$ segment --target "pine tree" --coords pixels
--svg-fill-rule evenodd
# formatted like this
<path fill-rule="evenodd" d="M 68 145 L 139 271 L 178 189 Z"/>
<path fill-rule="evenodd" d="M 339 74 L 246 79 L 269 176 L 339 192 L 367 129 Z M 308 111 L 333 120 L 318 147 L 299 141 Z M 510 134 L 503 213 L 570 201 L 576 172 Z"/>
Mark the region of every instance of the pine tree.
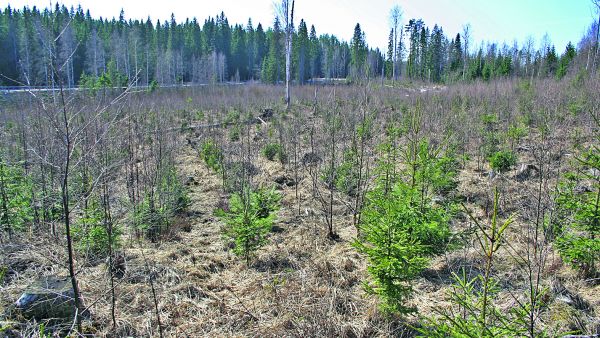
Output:
<path fill-rule="evenodd" d="M 389 35 L 388 40 L 388 48 L 387 52 L 386 57 L 385 71 L 386 77 L 391 78 L 394 74 L 393 75 L 394 59 L 394 54 L 396 46 L 395 47 L 394 38 L 394 29 L 392 28 Z"/>
<path fill-rule="evenodd" d="M 226 236 L 235 241 L 234 254 L 243 256 L 248 266 L 252 256 L 256 250 L 266 243 L 266 235 L 270 232 L 275 216 L 274 212 L 279 208 L 280 195 L 273 190 L 267 190 L 261 189 L 254 191 L 248 187 L 244 187 L 241 193 L 233 194 L 230 199 L 228 211 L 218 210 L 216 214 L 225 221 L 226 225 L 224 230 Z"/>
<path fill-rule="evenodd" d="M 255 38 L 254 39 L 256 55 L 255 58 L 255 63 L 253 67 L 253 75 L 260 78 L 260 69 L 261 71 L 263 61 L 267 52 L 267 41 L 266 34 L 263 29 L 262 25 L 259 23 L 254 34 Z"/>
<path fill-rule="evenodd" d="M 216 52 L 220 53 L 224 56 L 227 63 L 227 74 L 235 74 L 235 69 L 233 69 L 233 65 L 231 61 L 231 39 L 232 35 L 231 31 L 231 27 L 228 22 L 228 20 L 225 16 L 223 12 L 221 12 L 220 16 L 217 17 L 216 24 L 216 37 L 215 35 Z"/>
<path fill-rule="evenodd" d="M 263 63 L 261 79 L 266 83 L 276 83 L 282 80 L 283 74 L 283 70 L 282 66 L 284 58 L 284 49 L 282 44 L 283 40 L 283 33 L 281 29 L 280 23 L 278 18 L 276 18 L 272 29 L 267 32 L 267 38 L 269 46 L 268 54 L 267 54 Z"/>
<path fill-rule="evenodd" d="M 565 53 L 561 56 L 558 67 L 556 73 L 556 77 L 559 79 L 563 78 L 566 74 L 572 61 L 573 61 L 576 56 L 576 51 L 574 47 L 571 42 L 569 42 L 566 47 Z"/>
<path fill-rule="evenodd" d="M 350 47 L 351 51 L 351 65 L 352 75 L 356 78 L 361 78 L 366 75 L 364 67 L 365 67 L 367 54 L 367 48 L 365 40 L 365 36 L 361 29 L 360 25 L 358 22 L 354 28 L 354 32 Z"/>
<path fill-rule="evenodd" d="M 245 41 L 247 54 L 247 74 L 244 78 L 244 80 L 251 79 L 255 78 L 254 71 L 256 60 L 257 48 L 255 40 L 255 32 L 252 24 L 252 20 L 249 18 L 246 28 L 246 37 Z"/>
<path fill-rule="evenodd" d="M 322 77 L 322 56 L 323 52 L 316 32 L 315 26 L 311 24 L 310 37 L 309 35 L 310 47 L 310 78 Z"/>
<path fill-rule="evenodd" d="M 419 36 L 419 44 L 418 48 L 419 52 L 418 51 L 419 59 L 419 73 L 422 80 L 430 78 L 429 70 L 428 58 L 429 30 L 422 24 Z"/>
<path fill-rule="evenodd" d="M 299 84 L 304 84 L 307 78 L 311 77 L 310 70 L 310 43 L 306 23 L 301 19 L 298 29 L 297 39 L 295 39 L 294 47 L 294 63 L 296 66 L 296 79 Z"/>
<path fill-rule="evenodd" d="M 429 47 L 430 54 L 430 58 L 431 80 L 435 82 L 441 81 L 444 68 L 443 38 L 443 32 L 441 28 L 435 25 L 431 34 L 430 49 Z"/>
<path fill-rule="evenodd" d="M 409 35 L 409 42 L 410 44 L 407 63 L 408 76 L 411 78 L 415 78 L 420 76 L 421 66 L 421 50 L 420 45 L 421 39 L 420 35 L 424 24 L 422 20 L 411 19 L 408 24 L 406 28 Z"/>
<path fill-rule="evenodd" d="M 460 33 L 458 33 L 453 41 L 451 55 L 450 71 L 454 72 L 461 71 L 463 68 L 462 64 L 463 60 L 463 50 L 462 46 Z"/>
<path fill-rule="evenodd" d="M 207 18 L 201 26 L 195 18 L 178 24 L 173 14 L 168 21 L 126 20 L 124 11 L 112 19 L 95 19 L 81 7 L 73 8 L 57 5 L 43 11 L 33 7 L 16 10 L 9 6 L 0 11 L 0 73 L 4 75 L 0 80 L 3 85 L 19 85 L 14 80 L 33 85 L 55 85 L 58 80 L 48 66 L 53 56 L 64 62 L 63 83 L 76 86 L 81 80 L 97 79 L 105 72 L 111 60 L 116 70 L 127 79 L 137 79 L 136 84 L 175 83 L 213 79 L 225 80 L 238 74 L 241 81 L 264 76 L 263 81 L 273 83 L 284 79 L 285 49 L 284 33 L 279 20 L 267 33 L 261 23 L 254 28 L 251 19 L 244 25 L 231 25 L 223 12 L 214 17 Z M 490 44 L 484 55 L 468 57 L 468 36 L 457 35 L 449 42 L 440 26 L 435 26 L 430 30 L 421 19 L 411 19 L 406 27 L 391 28 L 384 60 L 380 60 L 380 52 L 367 48 L 362 30 L 348 44 L 331 35 L 318 36 L 313 25 L 308 31 L 306 22 L 302 22 L 296 34 L 292 29 L 293 41 L 293 77 L 301 83 L 312 77 L 361 77 L 378 73 L 384 68 L 384 76 L 393 77 L 405 69 L 409 78 L 428 79 L 433 82 L 461 78 L 465 80 L 484 77 L 488 79 L 498 76 L 564 76 L 574 57 L 575 48 L 570 44 L 570 52 L 560 57 L 547 42 L 541 50 L 534 51 L 530 40 L 522 49 L 504 47 L 500 52 L 495 44 Z M 356 45 L 357 39 L 362 33 L 362 40 Z M 401 67 L 406 56 L 406 68 Z"/>
<path fill-rule="evenodd" d="M 244 80 L 248 78 L 248 47 L 246 43 L 246 34 L 241 25 L 235 25 L 232 36 L 231 56 L 230 69 L 233 72 L 229 74 L 235 75 L 236 80 Z"/>
<path fill-rule="evenodd" d="M 543 72 L 545 76 L 554 76 L 556 73 L 557 68 L 558 64 L 558 58 L 556 54 L 555 48 L 556 47 L 552 46 L 551 47 L 547 47 L 544 58 L 544 68 Z"/>

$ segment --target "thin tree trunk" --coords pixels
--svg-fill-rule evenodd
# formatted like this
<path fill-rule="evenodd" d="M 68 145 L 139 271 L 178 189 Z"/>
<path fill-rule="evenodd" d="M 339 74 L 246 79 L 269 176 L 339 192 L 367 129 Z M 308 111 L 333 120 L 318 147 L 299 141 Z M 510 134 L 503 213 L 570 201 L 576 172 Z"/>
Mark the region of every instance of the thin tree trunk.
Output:
<path fill-rule="evenodd" d="M 59 80 L 59 85 L 62 108 L 65 148 L 65 158 L 63 175 L 61 187 L 62 203 L 63 212 L 67 244 L 68 266 L 71 282 L 74 293 L 74 301 L 76 310 L 75 321 L 79 332 L 82 332 L 81 319 L 82 312 L 81 314 L 82 307 L 79 288 L 75 270 L 74 254 L 72 242 L 71 232 L 69 200 L 69 180 L 70 160 L 72 148 L 72 142 L 70 132 L 70 127 L 63 90 L 62 81 Z M 58 73 L 56 78 L 59 78 Z"/>
<path fill-rule="evenodd" d="M 8 240 L 12 239 L 12 228 L 10 224 L 10 218 L 8 206 L 8 197 L 6 192 L 5 171 L 5 167 L 4 163 L 2 159 L 0 159 L 0 196 L 2 199 L 2 208 L 0 209 L 2 212 L 2 217 L 1 221 L 5 224 L 5 227 L 8 233 Z"/>
<path fill-rule="evenodd" d="M 296 0 L 292 0 L 291 13 L 292 14 L 288 13 L 288 7 L 285 8 L 286 22 L 287 23 L 286 28 L 286 94 L 285 98 L 286 104 L 286 108 L 289 109 L 290 107 L 290 89 L 291 67 L 291 60 L 293 28 L 294 6 Z"/>
<path fill-rule="evenodd" d="M 110 208 L 110 202 L 107 177 L 103 176 L 103 190 L 104 222 L 108 237 L 108 248 L 109 268 L 109 272 L 111 292 L 111 317 L 113 330 L 115 330 L 117 325 L 116 320 L 116 298 L 114 278 L 115 267 L 114 266 L 114 259 L 113 226 Z M 104 154 L 104 166 L 107 167 L 109 166 L 108 150 L 103 146 Z"/>
<path fill-rule="evenodd" d="M 596 37 L 595 52 L 593 62 L 593 72 L 595 73 L 597 69 L 597 62 L 598 56 L 600 49 L 600 2 L 596 2 L 597 6 L 598 14 L 599 14 L 596 33 Z"/>
<path fill-rule="evenodd" d="M 145 256 L 141 242 L 140 241 L 140 246 L 142 255 L 144 262 L 149 278 L 149 282 L 151 289 L 153 300 L 155 313 L 159 330 L 159 338 L 163 338 L 164 336 L 160 313 L 158 305 L 158 299 L 156 293 L 155 285 L 154 280 L 154 276 L 149 266 L 146 256 Z"/>
<path fill-rule="evenodd" d="M 332 121 L 331 142 L 331 148 L 330 171 L 330 178 L 331 182 L 329 182 L 330 194 L 329 199 L 328 222 L 328 237 L 334 239 L 335 235 L 333 228 L 333 206 L 335 183 L 335 165 L 336 157 L 335 159 L 336 151 L 335 147 L 336 143 L 336 136 L 335 138 L 336 130 L 336 123 L 337 113 Z"/>

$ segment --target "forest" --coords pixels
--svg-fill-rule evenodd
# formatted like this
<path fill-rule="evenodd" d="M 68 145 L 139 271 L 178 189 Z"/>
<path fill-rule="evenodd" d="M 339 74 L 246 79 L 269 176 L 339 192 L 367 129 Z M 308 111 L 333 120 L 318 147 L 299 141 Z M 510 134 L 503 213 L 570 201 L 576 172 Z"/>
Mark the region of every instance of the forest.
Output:
<path fill-rule="evenodd" d="M 250 18 L 245 26 L 240 24 L 231 25 L 223 12 L 200 23 L 195 17 L 178 23 L 172 14 L 170 20 L 125 20 L 125 14 L 122 10 L 118 19 L 94 18 L 82 8 L 68 8 L 57 3 L 54 9 L 23 8 L 15 10 L 8 5 L 0 14 L 0 47 L 3 51 L 0 67 L 0 86 L 54 86 L 58 83 L 48 65 L 54 56 L 57 63 L 66 64 L 61 80 L 65 87 L 98 85 L 103 86 L 125 87 L 129 80 L 135 80 L 135 86 L 164 85 L 259 80 L 263 83 L 279 83 L 285 79 L 285 28 L 277 16 L 268 29 L 259 23 L 255 28 Z M 468 80 L 516 77 L 528 78 L 563 77 L 576 54 L 575 44 L 554 47 L 547 38 L 537 47 L 533 39 L 511 45 L 488 43 L 476 49 L 470 46 L 470 29 L 467 24 L 461 33 L 449 38 L 439 26 L 428 27 L 421 19 L 411 19 L 404 27 L 396 18 L 396 24 L 391 28 L 387 51 L 369 48 L 360 24 L 355 24 L 352 41 L 345 42 L 330 34 L 318 35 L 314 25 L 309 26 L 302 18 L 293 30 L 291 64 L 292 79 L 300 85 L 318 78 L 341 78 L 354 79 L 383 77 L 396 79 L 403 78 L 438 83 L 451 83 L 460 80 Z M 594 26 L 578 48 L 583 49 L 594 43 Z"/>
<path fill-rule="evenodd" d="M 403 20 L 400 6 L 389 10 L 389 48 L 385 52 L 369 47 L 360 23 L 355 25 L 351 42 L 316 32 L 316 27 L 294 17 L 295 0 L 279 0 L 272 26 L 230 24 L 224 12 L 200 24 L 195 18 L 178 21 L 126 20 L 123 10 L 118 19 L 95 18 L 82 8 L 6 8 L 0 15 L 0 337 L 532 337 L 598 337 L 600 325 L 600 1 L 589 1 L 597 16 L 580 39 L 557 50 L 548 37 L 511 45 L 487 43 L 474 47 L 470 25 L 449 39 L 438 24 L 430 28 L 420 19 Z"/>

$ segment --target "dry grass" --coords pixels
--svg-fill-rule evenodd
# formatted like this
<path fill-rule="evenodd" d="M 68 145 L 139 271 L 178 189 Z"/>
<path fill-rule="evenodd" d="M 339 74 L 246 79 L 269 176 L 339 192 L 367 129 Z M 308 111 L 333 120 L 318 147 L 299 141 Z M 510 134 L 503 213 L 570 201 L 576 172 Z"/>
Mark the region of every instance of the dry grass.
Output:
<path fill-rule="evenodd" d="M 93 316 L 85 325 L 87 333 L 101 336 L 158 336 L 158 328 L 149 279 L 154 278 L 161 321 L 167 337 L 228 337 L 247 336 L 270 337 L 366 337 L 411 336 L 414 332 L 406 325 L 418 323 L 416 316 L 402 320 L 380 314 L 377 298 L 365 293 L 361 284 L 367 279 L 366 262 L 351 245 L 356 233 L 345 196 L 336 194 L 335 227 L 340 239 L 336 241 L 326 239 L 324 222 L 318 211 L 320 206 L 312 195 L 312 182 L 307 170 L 302 168 L 299 190 L 302 203 L 300 216 L 296 214 L 295 191 L 293 187 L 281 187 L 282 205 L 275 225 L 277 230 L 269 235 L 268 245 L 260 249 L 250 267 L 233 255 L 221 232 L 222 223 L 212 213 L 227 196 L 222 191 L 221 178 L 205 166 L 194 148 L 188 145 L 181 149 L 177 162 L 181 177 L 193 177 L 196 183 L 190 185 L 191 205 L 180 231 L 160 243 L 130 240 L 123 249 L 127 270 L 124 277 L 115 282 L 117 328 L 113 330 L 110 315 L 109 282 L 105 264 L 82 267 L 79 276 L 82 292 Z M 527 245 L 528 216 L 536 186 L 536 179 L 519 182 L 512 171 L 489 180 L 487 170 L 479 171 L 476 159 L 471 159 L 459 173 L 458 196 L 463 196 L 466 206 L 482 219 L 491 211 L 493 186 L 500 186 L 503 193 L 500 208 L 502 218 L 512 214 L 520 215 L 509 231 L 507 240 L 515 250 L 501 250 L 493 273 L 502 283 L 503 289 L 496 301 L 504 310 L 513 307 L 526 288 L 523 272 L 515 262 L 515 253 L 523 253 Z M 540 320 L 552 335 L 575 328 L 594 330 L 600 310 L 600 285 L 582 281 L 552 250 L 543 277 L 543 285 L 550 286 L 559 284 L 572 295 L 577 295 L 587 307 L 566 303 L 559 292 L 551 292 Z M 7 308 L 32 281 L 40 276 L 65 273 L 63 247 L 56 245 L 57 239 L 39 237 L 25 238 L 17 244 L 2 245 L 2 264 L 12 271 L 0 289 L 0 312 Z M 451 274 L 464 268 L 473 276 L 478 273 L 482 259 L 471 238 L 461 248 L 434 259 L 415 285 L 414 297 L 411 301 L 422 315 L 431 314 L 434 307 L 450 307 L 447 295 L 451 288 Z M 252 162 L 259 170 L 254 183 L 264 186 L 272 186 L 276 177 L 293 175 L 289 167 L 256 156 Z M 453 221 L 454 231 L 467 230 L 471 225 L 464 216 Z M 257 89 L 243 89 L 239 100 L 262 95 Z M 521 163 L 533 162 L 532 151 L 524 150 L 519 153 Z M 551 171 L 565 170 L 568 161 L 553 160 Z M 453 92 L 461 89 L 443 87 L 432 92 Z M 264 138 L 265 130 L 253 130 L 253 137 Z M 522 142 L 524 146 L 535 143 L 532 136 Z M 20 332 L 29 332 L 34 325 L 28 324 Z M 341 92 L 340 97 L 351 96 L 352 92 Z M 381 99 L 382 110 L 387 109 L 385 99 Z M 310 100 L 309 92 L 302 95 L 304 100 Z M 473 96 L 482 88 L 476 87 Z"/>

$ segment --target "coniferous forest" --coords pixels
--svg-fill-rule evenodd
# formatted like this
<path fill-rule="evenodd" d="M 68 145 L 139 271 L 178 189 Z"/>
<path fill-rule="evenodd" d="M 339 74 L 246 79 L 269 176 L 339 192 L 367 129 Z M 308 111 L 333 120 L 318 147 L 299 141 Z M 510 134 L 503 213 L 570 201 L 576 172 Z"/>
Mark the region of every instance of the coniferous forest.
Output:
<path fill-rule="evenodd" d="M 118 18 L 100 18 L 80 7 L 6 7 L 0 14 L 0 337 L 599 337 L 600 325 L 600 1 L 588 0 L 595 16 L 581 37 L 563 46 L 552 45 L 551 36 L 506 44 L 473 41 L 473 28 L 465 23 L 460 33 L 447 34 L 441 26 L 415 18 L 404 18 L 398 5 L 381 14 L 390 31 L 386 51 L 368 46 L 369 34 L 356 22 L 349 42 L 323 31 L 293 13 L 302 0 L 279 0 L 271 23 L 231 23 L 223 12 L 214 17 L 129 20 L 122 10 Z"/>
<path fill-rule="evenodd" d="M 202 22 L 195 18 L 178 22 L 172 14 L 170 20 L 125 20 L 125 14 L 122 10 L 118 18 L 95 18 L 82 8 L 69 8 L 56 4 L 55 8 L 41 10 L 35 7 L 19 9 L 6 7 L 0 15 L 0 46 L 4 53 L 0 62 L 1 84 L 5 86 L 53 86 L 57 80 L 47 66 L 50 59 L 55 57 L 57 62 L 66 63 L 63 82 L 68 87 L 90 84 L 91 81 L 111 81 L 112 86 L 123 86 L 131 79 L 135 79 L 135 84 L 148 86 L 154 82 L 159 85 L 258 80 L 264 83 L 278 83 L 285 80 L 285 30 L 278 18 L 266 26 L 253 23 L 250 18 L 246 24 L 230 24 L 224 13 L 206 19 Z M 291 60 L 292 80 L 302 85 L 315 78 L 376 78 L 381 76 L 444 83 L 469 80 L 515 77 L 563 77 L 577 53 L 573 43 L 563 46 L 552 46 L 548 40 L 539 46 L 531 40 L 510 46 L 490 43 L 477 49 L 469 48 L 469 30 L 449 38 L 438 25 L 430 27 L 420 19 L 410 19 L 406 25 L 391 28 L 387 51 L 369 48 L 359 23 L 355 26 L 352 41 L 346 42 L 328 34 L 318 34 L 316 28 L 301 19 L 293 31 Z M 594 43 L 593 26 L 589 35 L 580 42 L 582 50 Z"/>

